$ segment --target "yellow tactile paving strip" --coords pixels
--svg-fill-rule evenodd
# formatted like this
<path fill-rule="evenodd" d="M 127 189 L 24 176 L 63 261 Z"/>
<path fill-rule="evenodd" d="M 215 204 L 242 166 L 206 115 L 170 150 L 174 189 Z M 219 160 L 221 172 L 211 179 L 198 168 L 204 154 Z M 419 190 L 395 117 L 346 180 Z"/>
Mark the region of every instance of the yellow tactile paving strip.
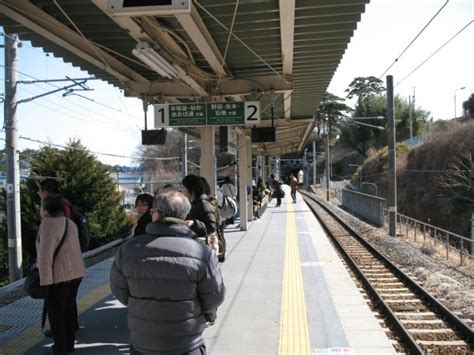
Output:
<path fill-rule="evenodd" d="M 305 302 L 301 267 L 296 228 L 296 221 L 292 204 L 288 204 L 287 222 L 283 278 L 281 314 L 280 323 L 280 334 L 279 355 L 294 354 L 311 354 Z"/>
<path fill-rule="evenodd" d="M 16 337 L 9 341 L 2 344 L 1 355 L 15 355 L 22 354 L 38 343 L 43 339 L 43 335 L 41 331 L 41 321 L 40 321 L 23 332 L 20 336 Z M 111 293 L 109 282 L 88 293 L 77 300 L 78 309 L 78 313 L 81 314 L 106 296 Z"/>

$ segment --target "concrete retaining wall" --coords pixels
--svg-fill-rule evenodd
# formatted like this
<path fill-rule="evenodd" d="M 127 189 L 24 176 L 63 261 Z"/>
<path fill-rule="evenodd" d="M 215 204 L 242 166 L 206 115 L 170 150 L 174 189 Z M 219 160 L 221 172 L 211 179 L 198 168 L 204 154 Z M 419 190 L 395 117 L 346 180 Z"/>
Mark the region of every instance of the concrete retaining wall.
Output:
<path fill-rule="evenodd" d="M 384 221 L 383 216 L 383 209 L 385 205 L 385 199 L 370 195 L 354 191 L 344 189 L 342 192 L 342 200 L 343 206 L 354 214 L 359 216 L 363 218 L 369 222 L 379 227 L 383 225 Z"/>

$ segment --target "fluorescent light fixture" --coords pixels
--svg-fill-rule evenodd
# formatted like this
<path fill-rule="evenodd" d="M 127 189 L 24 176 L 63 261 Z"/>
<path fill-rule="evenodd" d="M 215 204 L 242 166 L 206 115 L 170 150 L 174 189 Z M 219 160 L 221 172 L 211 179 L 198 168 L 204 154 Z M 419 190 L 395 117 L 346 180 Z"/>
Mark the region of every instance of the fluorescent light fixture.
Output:
<path fill-rule="evenodd" d="M 153 70 L 163 77 L 169 79 L 175 79 L 178 77 L 178 73 L 174 66 L 169 63 L 146 42 L 139 42 L 136 47 L 136 48 L 132 50 L 132 54 L 138 58 L 146 64 Z"/>

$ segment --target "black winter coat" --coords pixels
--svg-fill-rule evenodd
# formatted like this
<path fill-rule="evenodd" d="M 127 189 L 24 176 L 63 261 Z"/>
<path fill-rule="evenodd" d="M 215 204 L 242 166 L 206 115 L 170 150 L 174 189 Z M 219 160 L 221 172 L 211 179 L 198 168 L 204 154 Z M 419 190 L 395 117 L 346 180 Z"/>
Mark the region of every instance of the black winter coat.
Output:
<path fill-rule="evenodd" d="M 146 233 L 146 228 L 148 224 L 152 222 L 152 217 L 150 213 L 151 212 L 146 212 L 138 219 L 137 224 L 134 231 L 134 236 L 142 235 Z"/>
<path fill-rule="evenodd" d="M 186 218 L 186 220 L 192 220 L 195 222 L 191 228 L 199 237 L 203 237 L 212 233 L 217 230 L 217 223 L 215 214 L 213 209 L 215 208 L 208 200 L 210 196 L 204 194 L 199 197 L 195 198 L 191 203 L 191 209 Z"/>
<path fill-rule="evenodd" d="M 156 221 L 147 225 L 147 234 L 132 239 L 123 245 L 118 251 L 111 270 L 110 281 L 112 291 L 119 301 L 128 306 L 128 323 L 130 330 L 130 341 L 134 348 L 143 354 L 182 354 L 197 348 L 205 342 L 202 336 L 206 321 L 204 313 L 213 313 L 223 301 L 225 290 L 216 253 L 192 238 L 196 235 L 184 225 L 164 223 Z"/>

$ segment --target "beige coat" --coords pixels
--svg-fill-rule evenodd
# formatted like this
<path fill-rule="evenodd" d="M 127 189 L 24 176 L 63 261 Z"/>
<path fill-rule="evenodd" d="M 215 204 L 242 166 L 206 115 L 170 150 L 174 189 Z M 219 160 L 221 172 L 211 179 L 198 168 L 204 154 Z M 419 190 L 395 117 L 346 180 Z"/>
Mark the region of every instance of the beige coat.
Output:
<path fill-rule="evenodd" d="M 85 267 L 80 248 L 77 228 L 74 222 L 68 219 L 68 233 L 64 242 L 54 262 L 53 268 L 53 257 L 55 249 L 58 245 L 64 233 L 66 217 L 45 217 L 42 221 L 39 230 L 36 242 L 37 258 L 36 266 L 38 267 L 40 276 L 40 285 L 47 285 L 55 284 L 83 277 L 85 274 Z"/>

